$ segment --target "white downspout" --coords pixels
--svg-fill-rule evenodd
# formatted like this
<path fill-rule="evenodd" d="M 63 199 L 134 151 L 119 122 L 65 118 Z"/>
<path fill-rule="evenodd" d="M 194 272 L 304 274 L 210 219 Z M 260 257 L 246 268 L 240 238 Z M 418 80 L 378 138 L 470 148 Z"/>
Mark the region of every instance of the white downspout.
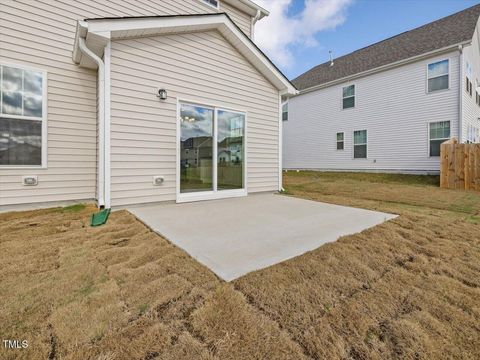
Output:
<path fill-rule="evenodd" d="M 464 62 L 463 45 L 459 45 L 459 54 L 460 52 L 459 60 L 460 64 L 459 65 L 459 77 L 460 75 L 459 84 L 459 116 L 458 127 L 459 125 L 458 134 L 458 139 L 459 143 L 463 143 L 463 93 L 464 85 L 463 87 L 464 75 L 463 68 L 464 64 L 462 63 Z"/>
<path fill-rule="evenodd" d="M 251 25 L 251 40 L 254 41 L 255 37 L 255 26 L 256 22 L 260 19 L 261 15 L 261 11 L 259 10 L 257 10 L 256 16 L 252 18 Z"/>
<path fill-rule="evenodd" d="M 105 104 L 105 66 L 103 60 L 89 49 L 86 45 L 85 39 L 79 36 L 78 43 L 81 52 L 95 62 L 98 66 L 98 92 L 99 102 L 98 107 L 99 135 L 98 133 L 99 141 L 98 147 L 99 149 L 99 155 L 97 173 L 97 194 L 98 206 L 101 208 L 105 207 Z"/>
<path fill-rule="evenodd" d="M 279 128 L 278 153 L 279 164 L 278 165 L 278 191 L 281 191 L 280 192 L 284 191 L 283 184 L 283 115 L 282 96 L 283 95 L 279 94 Z"/>

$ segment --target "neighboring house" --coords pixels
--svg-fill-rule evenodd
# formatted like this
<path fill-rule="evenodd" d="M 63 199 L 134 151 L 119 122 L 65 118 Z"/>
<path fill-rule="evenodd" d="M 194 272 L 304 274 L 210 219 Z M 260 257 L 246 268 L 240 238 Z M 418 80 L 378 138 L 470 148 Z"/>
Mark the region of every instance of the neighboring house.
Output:
<path fill-rule="evenodd" d="M 281 187 L 281 103 L 283 98 L 297 93 L 296 89 L 252 42 L 255 23 L 268 15 L 267 11 L 250 0 L 72 0 L 2 0 L 0 4 L 0 69 L 1 73 L 0 140 L 0 206 L 86 200 L 94 199 L 103 207 L 165 201 L 189 201 L 246 195 L 253 192 L 276 191 Z M 227 136 L 242 136 L 240 161 L 231 178 L 238 182 L 226 188 L 216 179 L 219 165 L 220 131 Z M 227 179 L 229 168 L 221 171 Z M 189 138 L 191 147 L 183 146 Z"/>
<path fill-rule="evenodd" d="M 371 171 L 437 173 L 440 165 L 440 144 L 451 137 L 459 138 L 463 142 L 480 142 L 480 60 L 478 19 L 480 14 L 480 4 L 445 18 L 385 40 L 315 67 L 292 81 L 300 91 L 300 95 L 290 99 L 284 108 L 283 156 L 285 169 L 351 170 Z"/>

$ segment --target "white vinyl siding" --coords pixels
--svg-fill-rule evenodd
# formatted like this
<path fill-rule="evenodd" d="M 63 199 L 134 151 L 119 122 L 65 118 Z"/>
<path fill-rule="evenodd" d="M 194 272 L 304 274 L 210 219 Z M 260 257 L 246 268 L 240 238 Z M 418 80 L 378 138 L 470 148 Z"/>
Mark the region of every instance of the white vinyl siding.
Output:
<path fill-rule="evenodd" d="M 463 53 L 464 62 L 463 64 L 463 75 L 461 88 L 462 106 L 462 125 L 461 134 L 453 133 L 451 136 L 460 137 L 462 142 L 473 141 L 480 141 L 480 107 L 477 103 L 475 94 L 476 90 L 474 86 L 479 84 L 475 79 L 480 79 L 480 54 L 479 31 L 478 26 L 473 36 L 471 45 L 464 48 Z M 474 82 L 472 92 L 475 96 L 470 96 L 469 92 L 466 91 L 466 78 L 468 77 Z"/>
<path fill-rule="evenodd" d="M 248 192 L 273 191 L 278 189 L 279 114 L 278 91 L 217 32 L 181 34 L 113 41 L 112 45 L 111 70 L 112 85 L 111 90 L 111 127 L 112 207 L 136 203 L 176 200 L 176 160 L 177 100 L 221 107 L 228 109 L 241 109 L 247 113 L 247 182 Z M 155 89 L 164 88 L 168 91 L 168 99 L 164 101 L 157 100 Z M 162 186 L 152 186 L 152 176 L 164 176 L 165 180 Z M 197 56 L 190 56 L 193 50 Z"/>
<path fill-rule="evenodd" d="M 0 206 L 4 205 L 39 202 L 94 199 L 96 192 L 96 150 L 97 136 L 96 109 L 96 71 L 78 67 L 71 59 L 74 42 L 76 23 L 78 19 L 114 16 L 135 16 L 213 13 L 218 11 L 199 0 L 111 0 L 107 3 L 91 0 L 62 1 L 50 0 L 1 0 L 0 5 L 0 63 L 15 64 L 41 69 L 47 72 L 48 76 L 48 169 L 0 169 Z M 223 11 L 227 12 L 239 25 L 246 34 L 250 35 L 249 15 L 230 7 L 225 6 Z M 21 183 L 22 176 L 38 174 L 39 184 L 33 187 L 24 187 Z"/>
<path fill-rule="evenodd" d="M 339 84 L 291 98 L 289 104 L 290 121 L 283 123 L 284 167 L 288 169 L 374 170 L 385 171 L 439 171 L 439 160 L 429 156 L 428 123 L 434 121 L 451 121 L 451 134 L 458 134 L 459 100 L 459 52 L 455 52 L 408 64 L 360 78 L 355 80 L 356 87 L 362 90 L 356 94 L 358 106 L 352 111 L 343 111 L 339 105 L 342 88 L 348 84 Z M 427 64 L 449 58 L 450 73 L 449 80 L 451 91 L 441 91 L 427 94 L 425 86 Z M 353 131 L 368 129 L 368 159 L 353 159 Z M 340 130 L 345 132 L 345 151 L 336 151 L 331 141 Z M 388 92 L 384 89 L 388 83 Z"/>

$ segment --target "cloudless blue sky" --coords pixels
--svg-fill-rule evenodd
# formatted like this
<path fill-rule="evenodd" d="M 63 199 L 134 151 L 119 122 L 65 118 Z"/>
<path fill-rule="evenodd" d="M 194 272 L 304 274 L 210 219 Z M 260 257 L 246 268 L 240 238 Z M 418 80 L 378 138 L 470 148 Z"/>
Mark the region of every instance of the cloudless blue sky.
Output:
<path fill-rule="evenodd" d="M 303 73 L 316 65 L 328 61 L 330 48 L 334 53 L 334 57 L 338 57 L 387 38 L 465 9 L 478 3 L 478 0 L 356 0 L 347 10 L 345 22 L 333 30 L 322 31 L 315 36 L 320 45 L 308 48 L 297 46 L 291 47 L 297 61 L 290 69 L 283 69 L 288 77 L 292 79 Z M 293 15 L 301 10 L 304 5 L 304 0 L 295 0 L 294 4 L 289 10 L 289 15 Z"/>

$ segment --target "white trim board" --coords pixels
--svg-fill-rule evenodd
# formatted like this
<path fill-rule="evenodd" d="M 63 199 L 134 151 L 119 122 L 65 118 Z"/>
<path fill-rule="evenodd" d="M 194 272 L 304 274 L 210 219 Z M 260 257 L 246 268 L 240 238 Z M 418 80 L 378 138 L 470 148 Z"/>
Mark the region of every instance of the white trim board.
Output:
<path fill-rule="evenodd" d="M 104 86 L 105 86 L 104 95 L 104 141 L 105 147 L 104 160 L 105 164 L 104 169 L 104 182 L 105 180 L 104 188 L 105 208 L 111 208 L 111 99 L 111 42 L 109 42 L 105 48 L 104 61 L 105 70 L 104 68 L 105 79 Z"/>

